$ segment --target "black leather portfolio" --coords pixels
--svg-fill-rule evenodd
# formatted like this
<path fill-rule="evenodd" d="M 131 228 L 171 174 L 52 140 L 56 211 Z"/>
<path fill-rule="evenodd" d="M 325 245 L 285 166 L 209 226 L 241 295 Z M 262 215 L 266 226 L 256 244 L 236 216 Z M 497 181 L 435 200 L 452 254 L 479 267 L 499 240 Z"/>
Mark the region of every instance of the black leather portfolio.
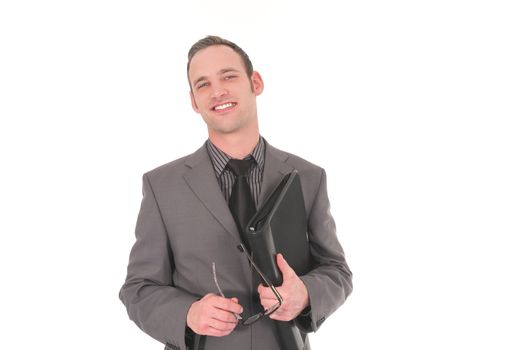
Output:
<path fill-rule="evenodd" d="M 294 171 L 286 175 L 250 221 L 243 233 L 246 242 L 255 262 L 272 284 L 279 287 L 282 283 L 282 277 L 275 258 L 277 253 L 282 253 L 285 259 L 295 272 L 300 276 L 310 271 L 312 267 L 307 229 L 307 221 L 302 190 L 298 171 Z M 304 346 L 303 338 L 300 332 L 293 322 L 276 322 L 277 331 L 279 335 L 281 348 L 287 350 L 302 350 Z"/>
<path fill-rule="evenodd" d="M 259 244 L 266 247 L 270 252 L 283 254 L 284 258 L 299 276 L 309 272 L 312 268 L 307 228 L 307 221 L 300 178 L 296 169 L 285 176 L 252 218 L 246 228 L 245 235 L 250 250 L 255 253 Z M 260 266 L 264 271 L 268 271 L 267 266 Z M 280 281 L 271 281 L 280 286 Z"/>

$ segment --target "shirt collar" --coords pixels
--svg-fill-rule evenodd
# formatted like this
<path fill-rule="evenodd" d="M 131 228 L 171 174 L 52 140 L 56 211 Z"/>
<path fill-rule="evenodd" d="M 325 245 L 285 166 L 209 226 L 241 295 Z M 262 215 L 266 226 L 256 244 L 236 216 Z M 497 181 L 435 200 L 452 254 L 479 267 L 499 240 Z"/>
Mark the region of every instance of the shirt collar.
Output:
<path fill-rule="evenodd" d="M 224 171 L 228 162 L 232 157 L 231 157 L 217 147 L 208 139 L 206 142 L 207 149 L 211 159 L 216 176 L 219 177 Z M 256 164 L 261 171 L 264 169 L 264 158 L 266 146 L 265 141 L 262 137 L 259 137 L 259 140 L 255 147 L 245 159 L 252 157 L 255 161 Z"/>

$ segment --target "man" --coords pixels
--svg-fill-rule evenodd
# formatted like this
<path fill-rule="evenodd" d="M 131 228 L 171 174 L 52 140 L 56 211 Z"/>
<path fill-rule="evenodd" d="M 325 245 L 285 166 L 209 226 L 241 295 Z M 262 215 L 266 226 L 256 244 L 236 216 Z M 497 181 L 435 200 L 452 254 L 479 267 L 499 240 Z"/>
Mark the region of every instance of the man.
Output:
<path fill-rule="evenodd" d="M 292 321 L 301 329 L 306 349 L 310 349 L 305 333 L 317 330 L 323 321 L 341 305 L 352 290 L 352 276 L 335 233 L 335 225 L 330 213 L 324 170 L 300 158 L 272 147 L 259 134 L 256 97 L 263 92 L 264 84 L 260 74 L 254 70 L 246 53 L 234 43 L 218 37 L 210 36 L 195 43 L 189 51 L 187 72 L 193 109 L 201 115 L 207 126 L 209 138 L 203 146 L 194 153 L 146 173 L 143 178 L 143 198 L 136 228 L 136 242 L 131 251 L 127 277 L 119 295 L 130 317 L 143 331 L 166 345 L 166 349 L 204 348 L 209 349 L 280 349 L 274 325 L 276 321 Z M 267 309 L 276 303 L 276 295 L 269 287 L 252 285 L 252 270 L 245 256 L 235 248 L 241 243 L 237 215 L 230 211 L 233 189 L 245 175 L 249 186 L 250 198 L 259 206 L 285 174 L 295 170 L 300 175 L 306 210 L 311 254 L 317 265 L 312 271 L 299 277 L 286 262 L 286 256 L 277 255 L 276 262 L 283 276 L 283 284 L 277 288 L 283 300 L 282 305 L 274 312 L 250 325 L 242 325 L 239 321 L 257 312 L 257 307 Z M 246 174 L 235 173 L 234 162 L 243 162 L 248 165 Z M 260 306 L 253 302 L 254 295 L 259 299 Z"/>

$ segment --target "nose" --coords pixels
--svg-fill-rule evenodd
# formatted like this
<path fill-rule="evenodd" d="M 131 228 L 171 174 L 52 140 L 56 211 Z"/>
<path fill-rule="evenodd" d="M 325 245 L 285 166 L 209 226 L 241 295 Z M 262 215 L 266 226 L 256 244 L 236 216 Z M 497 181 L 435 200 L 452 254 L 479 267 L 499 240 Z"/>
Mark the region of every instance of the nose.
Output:
<path fill-rule="evenodd" d="M 219 85 L 215 85 L 215 87 L 212 93 L 212 97 L 215 98 L 220 98 L 228 94 L 228 91 L 223 87 Z"/>

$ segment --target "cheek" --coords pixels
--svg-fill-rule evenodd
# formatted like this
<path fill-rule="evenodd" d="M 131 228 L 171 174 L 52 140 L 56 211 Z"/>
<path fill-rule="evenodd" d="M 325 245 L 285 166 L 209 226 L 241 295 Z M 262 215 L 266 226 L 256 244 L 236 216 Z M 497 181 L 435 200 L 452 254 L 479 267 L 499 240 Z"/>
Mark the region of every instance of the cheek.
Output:
<path fill-rule="evenodd" d="M 194 103 L 197 108 L 202 111 L 205 106 L 207 105 L 204 102 L 204 98 L 202 96 L 196 95 L 194 97 Z"/>

